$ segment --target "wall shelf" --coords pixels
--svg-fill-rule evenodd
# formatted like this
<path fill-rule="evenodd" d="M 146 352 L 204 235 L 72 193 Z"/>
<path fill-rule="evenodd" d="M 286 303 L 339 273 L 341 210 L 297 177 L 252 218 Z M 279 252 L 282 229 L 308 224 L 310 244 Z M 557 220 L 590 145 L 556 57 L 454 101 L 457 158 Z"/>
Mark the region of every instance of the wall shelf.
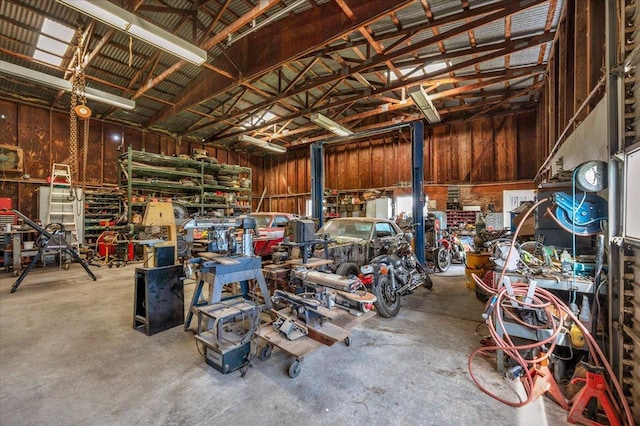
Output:
<path fill-rule="evenodd" d="M 128 229 L 127 225 L 116 224 L 116 220 L 123 214 L 123 204 L 122 202 L 124 194 L 120 191 L 86 190 L 84 197 L 84 239 L 87 244 L 95 243 L 98 237 L 106 230 L 124 230 Z"/>
<path fill-rule="evenodd" d="M 129 207 L 127 220 L 131 221 L 133 213 L 143 213 L 147 202 L 153 200 L 163 201 L 168 200 L 184 207 L 189 215 L 236 216 L 251 212 L 251 169 L 237 165 L 219 164 L 212 158 L 198 160 L 137 151 L 129 147 L 128 151 L 119 157 L 119 183 L 121 188 L 126 189 L 126 199 Z"/>

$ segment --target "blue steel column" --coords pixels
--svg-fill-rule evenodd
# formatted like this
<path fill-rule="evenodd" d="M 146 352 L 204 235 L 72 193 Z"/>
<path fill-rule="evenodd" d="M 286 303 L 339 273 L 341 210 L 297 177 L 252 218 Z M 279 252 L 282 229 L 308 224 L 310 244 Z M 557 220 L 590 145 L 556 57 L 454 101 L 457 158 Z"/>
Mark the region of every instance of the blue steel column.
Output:
<path fill-rule="evenodd" d="M 319 227 L 323 225 L 323 203 L 324 181 L 324 148 L 322 142 L 315 142 L 310 146 L 311 178 L 312 215 L 312 216 L 318 220 L 318 225 Z"/>
<path fill-rule="evenodd" d="M 418 121 L 413 124 L 412 131 L 412 186 L 413 208 L 412 214 L 416 225 L 415 230 L 415 253 L 418 260 L 421 264 L 425 265 L 425 246 L 424 223 L 424 204 L 425 200 L 423 187 L 424 167 L 423 155 L 424 147 L 424 126 L 422 121 Z"/>

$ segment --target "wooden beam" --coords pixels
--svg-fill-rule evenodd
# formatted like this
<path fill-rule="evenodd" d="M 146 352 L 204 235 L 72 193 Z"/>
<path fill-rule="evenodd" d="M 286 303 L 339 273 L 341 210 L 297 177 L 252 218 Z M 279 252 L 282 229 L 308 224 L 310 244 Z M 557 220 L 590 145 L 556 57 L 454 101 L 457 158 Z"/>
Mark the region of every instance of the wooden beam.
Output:
<path fill-rule="evenodd" d="M 501 50 L 498 48 L 485 55 L 459 63 L 448 68 L 445 72 L 460 70 L 478 63 L 494 59 L 505 54 L 528 49 L 549 41 L 553 38 L 553 34 L 544 34 L 537 36 L 533 36 L 525 41 L 513 40 L 505 44 L 506 48 Z M 270 100 L 258 103 L 242 111 L 241 114 L 248 114 L 253 111 L 267 108 L 276 102 L 290 96 L 310 90 L 309 87 L 300 87 L 287 94 L 279 94 Z M 408 84 L 414 84 L 427 81 L 434 76 L 441 74 L 444 71 L 437 71 L 427 74 L 423 77 L 408 80 L 404 82 L 399 80 L 394 84 L 386 86 L 384 90 L 392 90 L 399 89 Z M 330 76 L 318 79 L 315 81 L 328 82 L 339 82 L 344 78 L 340 75 L 330 75 Z M 361 92 L 360 98 L 365 97 L 372 93 L 370 87 Z M 311 109 L 321 109 L 321 107 L 329 107 L 329 105 L 325 105 L 319 106 L 317 101 Z M 347 98 L 343 102 L 350 102 L 352 98 Z M 313 85 L 314 89 L 319 86 Z M 326 98 L 326 95 L 321 98 Z"/>
<path fill-rule="evenodd" d="M 590 37 L 588 33 L 588 25 L 590 8 L 591 4 L 588 1 L 586 7 L 576 7 L 575 10 L 574 41 L 575 41 L 574 56 L 575 69 L 580 71 L 575 74 L 573 83 L 574 87 L 573 91 L 574 95 L 572 111 L 576 111 L 584 101 L 588 95 L 589 91 L 590 59 Z M 586 108 L 581 117 L 576 121 L 582 121 L 589 111 Z"/>
<path fill-rule="evenodd" d="M 351 7 L 357 17 L 356 21 L 345 21 L 341 9 L 333 2 L 329 2 L 287 18 L 287 25 L 276 28 L 266 27 L 236 42 L 227 50 L 225 55 L 214 60 L 212 64 L 234 73 L 234 64 L 241 69 L 243 78 L 250 79 L 275 69 L 285 63 L 305 55 L 341 37 L 364 25 L 411 3 L 413 0 L 371 0 Z M 176 107 L 164 109 L 150 119 L 147 125 L 152 125 L 206 100 L 228 89 L 239 82 L 214 76 L 207 70 L 203 70 L 185 89 L 175 101 Z M 309 22 L 323 22 L 322 29 L 309 25 Z M 295 39 L 297 43 L 290 43 Z"/>
<path fill-rule="evenodd" d="M 481 115 L 485 114 L 505 104 L 510 102 L 511 100 L 525 95 L 540 88 L 543 82 L 539 82 L 536 84 L 528 87 L 522 90 L 505 97 L 496 104 L 488 108 L 486 108 L 470 117 L 470 119 L 474 119 Z"/>

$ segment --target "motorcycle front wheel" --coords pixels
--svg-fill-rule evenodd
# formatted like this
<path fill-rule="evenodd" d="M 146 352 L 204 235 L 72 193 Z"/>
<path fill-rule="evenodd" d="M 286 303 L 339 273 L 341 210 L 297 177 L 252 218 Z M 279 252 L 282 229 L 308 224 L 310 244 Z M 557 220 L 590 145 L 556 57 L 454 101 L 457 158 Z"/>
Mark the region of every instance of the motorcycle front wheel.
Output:
<path fill-rule="evenodd" d="M 374 283 L 372 287 L 372 293 L 376 296 L 377 300 L 374 304 L 378 313 L 385 318 L 395 317 L 399 313 L 401 305 L 400 302 L 400 297 L 394 289 L 390 279 L 387 275 L 380 275 Z"/>
<path fill-rule="evenodd" d="M 439 247 L 435 253 L 435 265 L 437 269 L 441 272 L 447 271 L 451 263 L 451 254 L 447 249 L 443 247 Z"/>

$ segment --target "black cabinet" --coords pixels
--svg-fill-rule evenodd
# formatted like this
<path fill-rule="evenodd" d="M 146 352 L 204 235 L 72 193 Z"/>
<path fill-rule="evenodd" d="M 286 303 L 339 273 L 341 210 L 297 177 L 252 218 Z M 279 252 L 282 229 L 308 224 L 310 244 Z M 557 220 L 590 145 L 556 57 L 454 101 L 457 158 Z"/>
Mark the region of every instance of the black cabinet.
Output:
<path fill-rule="evenodd" d="M 134 310 L 133 328 L 150 335 L 160 332 L 184 323 L 184 283 L 183 265 L 172 265 L 163 267 L 149 268 L 135 268 Z"/>

